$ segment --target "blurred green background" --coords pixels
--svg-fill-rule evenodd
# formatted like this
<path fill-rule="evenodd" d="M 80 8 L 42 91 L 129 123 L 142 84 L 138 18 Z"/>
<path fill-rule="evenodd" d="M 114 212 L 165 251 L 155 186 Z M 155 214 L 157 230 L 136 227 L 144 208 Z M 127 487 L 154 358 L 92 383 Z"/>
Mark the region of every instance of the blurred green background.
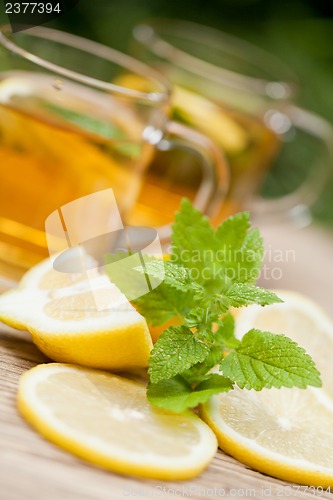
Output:
<path fill-rule="evenodd" d="M 133 26 L 141 21 L 150 17 L 168 17 L 188 20 L 214 27 L 239 36 L 254 43 L 279 56 L 297 73 L 301 83 L 301 93 L 298 99 L 298 103 L 325 116 L 333 125 L 333 2 L 329 0 L 197 0 L 178 2 L 170 0 L 81 0 L 74 9 L 58 20 L 49 22 L 48 25 L 93 39 L 122 50 L 127 50 Z M 317 219 L 333 228 L 333 173 L 331 179 L 317 204 L 314 210 Z M 278 169 L 281 182 L 276 182 L 277 190 L 281 188 L 285 174 L 283 167 Z M 265 185 L 267 193 L 274 193 L 274 181 Z M 297 174 L 302 178 L 302 162 L 300 161 Z"/>

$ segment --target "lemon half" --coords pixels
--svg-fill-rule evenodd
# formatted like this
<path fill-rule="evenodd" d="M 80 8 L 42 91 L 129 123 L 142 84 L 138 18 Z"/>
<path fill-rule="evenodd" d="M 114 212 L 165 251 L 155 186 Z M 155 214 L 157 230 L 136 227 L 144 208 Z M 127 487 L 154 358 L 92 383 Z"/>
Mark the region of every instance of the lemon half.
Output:
<path fill-rule="evenodd" d="M 78 364 L 101 369 L 122 370 L 148 366 L 148 361 L 153 345 L 146 321 L 134 308 L 116 286 L 111 284 L 107 276 L 97 274 L 87 281 L 81 273 L 71 275 L 57 271 L 53 268 L 51 259 L 47 259 L 28 271 L 17 288 L 0 295 L 0 321 L 18 329 L 28 330 L 38 348 L 54 361 Z M 98 299 L 99 308 L 95 305 Z"/>

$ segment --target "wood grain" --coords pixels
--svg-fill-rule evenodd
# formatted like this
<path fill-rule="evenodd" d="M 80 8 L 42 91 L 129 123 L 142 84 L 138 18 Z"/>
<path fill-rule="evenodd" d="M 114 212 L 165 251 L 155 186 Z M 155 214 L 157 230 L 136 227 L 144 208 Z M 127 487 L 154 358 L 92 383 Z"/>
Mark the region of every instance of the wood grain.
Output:
<path fill-rule="evenodd" d="M 122 476 L 93 466 L 60 449 L 37 434 L 19 415 L 16 408 L 16 394 L 19 377 L 26 370 L 40 363 L 49 362 L 31 342 L 29 334 L 0 327 L 0 500 L 106 500 L 128 498 L 170 498 L 189 497 L 194 500 L 206 498 L 268 498 L 288 497 L 311 498 L 315 497 L 311 491 L 298 491 L 296 486 L 264 475 L 248 468 L 220 451 L 203 474 L 195 480 L 183 482 L 166 482 L 143 480 Z M 322 497 L 333 498 L 332 494 L 326 493 Z"/>

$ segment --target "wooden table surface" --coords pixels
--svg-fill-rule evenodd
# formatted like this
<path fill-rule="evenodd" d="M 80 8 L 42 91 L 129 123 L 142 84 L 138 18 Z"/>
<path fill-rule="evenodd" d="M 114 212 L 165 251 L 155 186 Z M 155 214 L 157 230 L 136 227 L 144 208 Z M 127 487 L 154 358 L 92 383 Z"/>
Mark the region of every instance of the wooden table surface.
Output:
<path fill-rule="evenodd" d="M 220 451 L 203 474 L 194 480 L 183 482 L 166 482 L 147 480 L 141 480 L 112 473 L 93 466 L 60 449 L 37 434 L 19 415 L 16 408 L 16 394 L 19 377 L 23 372 L 39 363 L 48 361 L 33 344 L 28 333 L 16 331 L 0 326 L 0 500 L 106 500 L 128 498 L 159 498 L 188 497 L 193 499 L 214 498 L 276 498 L 287 497 L 314 498 L 313 491 L 272 478 L 252 470 Z M 329 259 L 330 269 L 325 273 L 318 273 L 317 267 L 313 270 L 312 283 L 308 285 L 309 290 L 318 290 L 327 300 L 324 306 L 329 312 L 332 293 L 332 282 L 327 274 L 332 272 L 332 255 L 333 243 L 332 236 L 318 230 L 310 229 L 308 236 L 303 231 L 302 236 L 295 235 L 304 251 L 303 237 L 316 246 L 311 252 L 319 251 L 322 258 L 321 266 L 325 265 L 325 258 Z M 291 267 L 294 271 L 296 288 L 305 289 L 298 275 L 308 283 L 304 269 L 298 269 L 299 265 L 294 262 Z M 268 241 L 281 243 L 278 230 L 271 231 L 268 227 L 266 232 Z M 332 494 L 327 493 L 320 495 L 325 498 L 333 498 Z M 281 288 L 285 282 L 282 278 L 277 285 Z M 287 266 L 286 280 L 290 279 L 290 273 Z M 322 284 L 326 284 L 326 292 L 321 289 Z M 320 283 L 314 282 L 316 276 Z M 293 242 L 288 238 L 289 245 Z"/>

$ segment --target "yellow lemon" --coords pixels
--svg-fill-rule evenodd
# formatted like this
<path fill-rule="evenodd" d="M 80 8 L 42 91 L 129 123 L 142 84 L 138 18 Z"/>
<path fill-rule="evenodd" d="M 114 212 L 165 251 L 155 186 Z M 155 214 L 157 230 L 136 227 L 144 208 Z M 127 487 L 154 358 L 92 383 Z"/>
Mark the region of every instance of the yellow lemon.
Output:
<path fill-rule="evenodd" d="M 215 432 L 222 449 L 243 463 L 257 470 L 281 479 L 311 486 L 333 487 L 333 436 L 332 431 L 333 411 L 319 401 L 313 389 L 284 389 L 265 389 L 259 392 L 236 389 L 226 394 L 215 396 L 200 409 L 202 417 Z"/>
<path fill-rule="evenodd" d="M 202 131 L 214 140 L 217 144 L 221 145 L 226 153 L 234 154 L 240 152 L 246 147 L 248 140 L 246 133 L 240 125 L 219 106 L 212 101 L 199 94 L 179 85 L 174 85 L 171 100 L 172 106 L 175 111 L 192 126 Z M 125 74 L 113 81 L 113 83 L 145 92 L 154 91 L 149 82 L 141 77 L 131 74 Z"/>
<path fill-rule="evenodd" d="M 73 453 L 91 462 L 116 472 L 149 478 L 170 479 L 190 479 L 199 474 L 207 465 L 215 454 L 217 447 L 216 437 L 206 424 L 190 411 L 183 414 L 174 414 L 152 407 L 146 399 L 145 388 L 136 382 L 101 371 L 81 368 L 69 365 L 51 363 L 33 368 L 22 376 L 19 385 L 18 404 L 21 414 L 46 438 Z"/>
<path fill-rule="evenodd" d="M 218 144 L 223 147 L 226 152 L 230 154 L 240 153 L 247 145 L 248 139 L 246 132 L 219 106 L 212 101 L 194 92 L 179 86 L 175 86 L 172 98 L 172 105 L 181 115 L 186 121 L 206 134 L 214 140 Z"/>

